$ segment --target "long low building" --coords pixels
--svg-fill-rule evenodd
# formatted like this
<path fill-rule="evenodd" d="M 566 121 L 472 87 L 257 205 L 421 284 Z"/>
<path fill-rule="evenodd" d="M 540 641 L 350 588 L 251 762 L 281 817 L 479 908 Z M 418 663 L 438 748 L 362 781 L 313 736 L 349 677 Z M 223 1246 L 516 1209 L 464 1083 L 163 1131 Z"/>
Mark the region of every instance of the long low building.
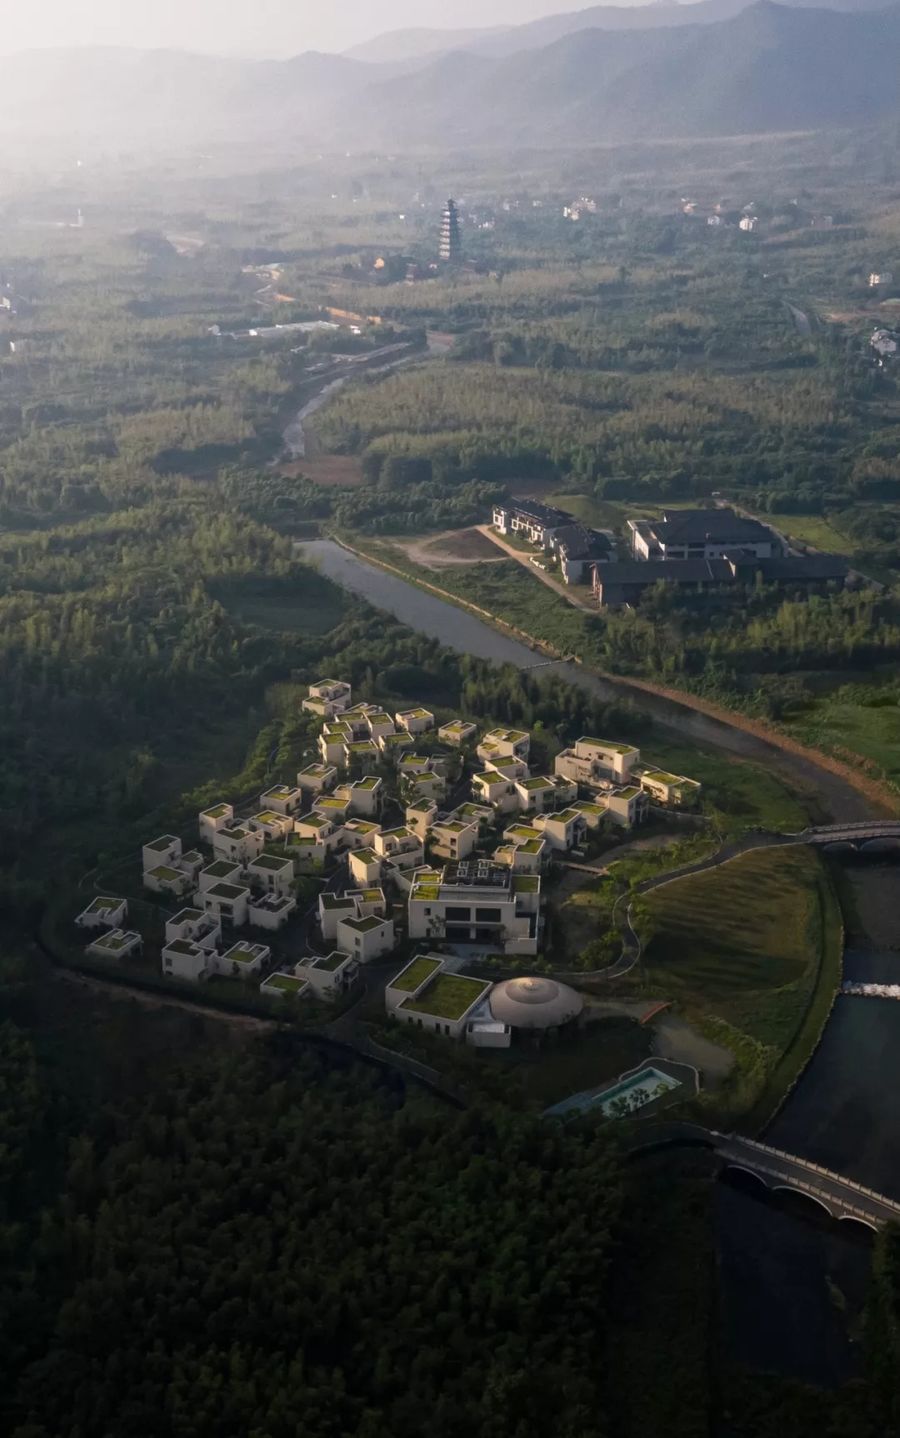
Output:
<path fill-rule="evenodd" d="M 838 556 L 826 553 L 765 559 L 739 557 L 712 559 L 680 559 L 657 563 L 638 561 L 594 565 L 593 593 L 600 607 L 616 607 L 636 603 L 646 590 L 659 583 L 700 590 L 742 584 L 753 584 L 758 576 L 766 583 L 805 589 L 824 588 L 832 584 L 842 588 L 846 584 L 850 571 L 848 564 Z"/>

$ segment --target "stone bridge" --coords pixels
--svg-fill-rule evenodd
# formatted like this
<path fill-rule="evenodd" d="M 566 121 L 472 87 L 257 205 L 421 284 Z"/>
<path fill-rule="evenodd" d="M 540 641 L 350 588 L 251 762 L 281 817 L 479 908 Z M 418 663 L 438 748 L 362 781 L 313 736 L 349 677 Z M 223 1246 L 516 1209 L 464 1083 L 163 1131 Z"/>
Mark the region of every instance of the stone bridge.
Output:
<path fill-rule="evenodd" d="M 761 1142 L 735 1135 L 712 1134 L 713 1145 L 725 1168 L 746 1172 L 759 1179 L 772 1191 L 798 1192 L 819 1204 L 832 1218 L 859 1222 L 875 1230 L 889 1221 L 900 1222 L 900 1203 L 808 1160 L 782 1151 Z"/>
<path fill-rule="evenodd" d="M 900 820 L 872 820 L 864 822 L 836 824 L 811 828 L 798 835 L 796 841 L 824 849 L 851 847 L 861 852 L 895 848 L 900 846 Z"/>
<path fill-rule="evenodd" d="M 730 1169 L 748 1174 L 762 1183 L 773 1192 L 795 1192 L 813 1200 L 833 1219 L 858 1222 L 874 1230 L 891 1221 L 900 1223 L 900 1202 L 808 1160 L 738 1134 L 721 1134 L 686 1121 L 655 1125 L 635 1135 L 628 1145 L 634 1154 L 676 1145 L 697 1146 L 713 1150 L 721 1162 L 723 1171 Z"/>

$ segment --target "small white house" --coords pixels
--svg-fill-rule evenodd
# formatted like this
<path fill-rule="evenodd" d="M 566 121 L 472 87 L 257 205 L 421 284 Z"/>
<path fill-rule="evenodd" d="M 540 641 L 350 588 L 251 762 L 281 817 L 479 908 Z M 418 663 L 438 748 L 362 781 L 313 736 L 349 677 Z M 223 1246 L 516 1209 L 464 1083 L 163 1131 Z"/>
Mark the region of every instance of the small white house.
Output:
<path fill-rule="evenodd" d="M 232 827 L 234 820 L 234 810 L 231 804 L 221 802 L 201 812 L 198 817 L 199 836 L 202 841 L 212 845 L 215 834 L 226 828 Z"/>
<path fill-rule="evenodd" d="M 144 945 L 140 934 L 116 928 L 108 931 L 92 940 L 85 950 L 86 954 L 103 959 L 121 960 L 134 955 L 139 956 Z"/>
<path fill-rule="evenodd" d="M 349 954 L 338 950 L 325 957 L 309 957 L 302 960 L 295 966 L 295 973 L 298 978 L 306 981 L 317 998 L 328 1003 L 339 998 L 352 987 L 359 973 L 359 962 Z"/>
<path fill-rule="evenodd" d="M 530 735 L 525 731 L 495 727 L 484 736 L 476 751 L 479 758 L 486 764 L 498 759 L 517 759 L 527 763 L 530 750 Z"/>
<path fill-rule="evenodd" d="M 75 920 L 76 925 L 87 930 L 120 928 L 127 918 L 128 912 L 127 900 L 113 897 L 96 897 Z"/>
<path fill-rule="evenodd" d="M 233 946 L 223 954 L 213 956 L 212 966 L 214 971 L 222 976 L 239 978 L 246 980 L 259 973 L 271 956 L 271 951 L 268 946 L 261 944 L 254 944 L 241 941 Z"/>
<path fill-rule="evenodd" d="M 254 830 L 242 824 L 216 832 L 213 839 L 213 852 L 216 859 L 227 860 L 240 865 L 245 865 L 263 851 L 266 835 L 260 830 Z"/>
<path fill-rule="evenodd" d="M 354 917 L 340 920 L 337 925 L 336 941 L 341 950 L 348 953 L 361 964 L 368 964 L 392 952 L 396 946 L 393 919 L 380 919 L 374 915 L 364 918 Z"/>
<path fill-rule="evenodd" d="M 205 910 L 220 921 L 227 920 L 235 927 L 240 927 L 247 923 L 250 892 L 246 887 L 226 882 L 218 882 L 197 895 L 198 901 L 202 901 Z"/>
<path fill-rule="evenodd" d="M 488 805 L 497 813 L 514 813 L 519 809 L 519 803 L 514 783 L 492 767 L 474 775 L 471 782 L 474 796 L 481 804 Z"/>
<path fill-rule="evenodd" d="M 165 975 L 188 981 L 197 982 L 207 977 L 212 965 L 210 951 L 187 938 L 174 938 L 163 947 L 161 957 L 162 971 Z"/>
<path fill-rule="evenodd" d="M 294 828 L 294 821 L 290 815 L 281 813 L 271 809 L 263 809 L 248 820 L 248 825 L 252 832 L 264 835 L 264 842 L 277 843 L 283 840 Z"/>
<path fill-rule="evenodd" d="M 319 923 L 323 938 L 330 943 L 336 942 L 338 925 L 342 920 L 357 917 L 357 909 L 356 900 L 348 896 L 322 893 L 318 899 L 318 907 Z"/>
<path fill-rule="evenodd" d="M 380 859 L 390 859 L 398 868 L 407 869 L 421 866 L 424 861 L 424 846 L 420 836 L 405 826 L 377 833 L 374 837 L 373 846 Z"/>
<path fill-rule="evenodd" d="M 434 728 L 435 722 L 435 715 L 420 706 L 410 710 L 397 713 L 395 717 L 397 727 L 405 730 L 412 735 L 422 734 Z"/>
<path fill-rule="evenodd" d="M 336 765 L 321 763 L 311 763 L 298 773 L 297 778 L 298 787 L 305 791 L 310 791 L 315 794 L 330 790 L 337 781 L 338 771 Z"/>
<path fill-rule="evenodd" d="M 167 864 L 159 864 L 155 868 L 145 871 L 143 875 L 143 884 L 149 891 L 161 894 L 170 894 L 179 898 L 189 891 L 191 884 L 191 878 L 189 874 Z"/>
<path fill-rule="evenodd" d="M 457 747 L 462 747 L 471 741 L 477 734 L 477 725 L 460 719 L 455 719 L 438 728 L 438 737 L 441 742 Z"/>
<path fill-rule="evenodd" d="M 260 796 L 261 811 L 273 811 L 278 814 L 286 816 L 292 816 L 300 810 L 304 802 L 304 796 L 301 788 L 282 784 L 272 787 Z"/>
<path fill-rule="evenodd" d="M 302 710 L 328 718 L 341 713 L 350 706 L 352 694 L 351 684 L 329 679 L 324 679 L 310 686 L 308 696 L 302 703 Z"/>
<path fill-rule="evenodd" d="M 182 856 L 182 844 L 179 838 L 169 835 L 165 835 L 143 846 L 142 851 L 142 866 L 144 874 L 160 866 L 175 867 Z"/>
<path fill-rule="evenodd" d="M 178 940 L 186 940 L 207 951 L 215 948 L 221 941 L 221 926 L 217 918 L 196 907 L 189 907 L 182 910 L 165 923 L 165 939 L 167 945 Z"/>
<path fill-rule="evenodd" d="M 383 859 L 374 848 L 353 849 L 349 854 L 348 859 L 350 876 L 353 882 L 362 887 L 370 887 L 380 881 Z"/>
<path fill-rule="evenodd" d="M 342 767 L 345 763 L 345 747 L 353 741 L 352 731 L 349 725 L 342 723 L 325 726 L 317 741 L 319 751 L 321 758 L 321 768 L 326 769 Z"/>
<path fill-rule="evenodd" d="M 293 897 L 271 892 L 267 892 L 261 895 L 251 897 L 248 906 L 248 919 L 251 926 L 271 931 L 277 931 L 285 926 L 297 909 L 297 900 Z"/>
<path fill-rule="evenodd" d="M 346 798 L 349 805 L 349 813 L 354 816 L 371 817 L 378 815 L 382 799 L 383 781 L 378 776 L 367 776 L 343 786 L 336 792 L 335 798 Z"/>
<path fill-rule="evenodd" d="M 232 883 L 238 883 L 242 872 L 240 865 L 228 860 L 216 860 L 199 873 L 197 882 L 198 892 L 203 893 L 214 885 L 221 882 Z"/>
<path fill-rule="evenodd" d="M 444 859 L 457 860 L 467 859 L 475 850 L 480 836 L 480 824 L 476 821 L 466 821 L 454 818 L 449 818 L 433 824 L 430 837 L 436 855 Z"/>
<path fill-rule="evenodd" d="M 610 819 L 620 827 L 630 828 L 642 820 L 645 815 L 648 803 L 648 795 L 640 788 L 634 784 L 624 788 L 615 789 L 606 796 L 607 808 Z"/>
<path fill-rule="evenodd" d="M 555 808 L 557 800 L 557 791 L 553 779 L 546 776 L 538 776 L 518 780 L 513 787 L 520 809 L 527 813 L 542 813 Z"/>
<path fill-rule="evenodd" d="M 287 897 L 292 893 L 295 876 L 294 865 L 291 859 L 278 857 L 268 854 L 263 854 L 251 861 L 247 868 L 247 875 L 256 890 L 275 893 Z"/>
<path fill-rule="evenodd" d="M 438 806 L 433 800 L 422 798 L 407 806 L 405 812 L 405 826 L 421 838 L 424 839 L 436 820 L 438 813 Z"/>
<path fill-rule="evenodd" d="M 585 817 L 577 810 L 573 808 L 553 814 L 545 814 L 534 816 L 534 827 L 539 829 L 543 837 L 552 849 L 558 851 L 567 851 L 580 845 L 584 838 L 586 830 Z"/>
<path fill-rule="evenodd" d="M 367 848 L 371 846 L 375 834 L 379 832 L 379 825 L 373 822 L 355 818 L 345 821 L 342 832 L 342 843 L 351 849 Z"/>

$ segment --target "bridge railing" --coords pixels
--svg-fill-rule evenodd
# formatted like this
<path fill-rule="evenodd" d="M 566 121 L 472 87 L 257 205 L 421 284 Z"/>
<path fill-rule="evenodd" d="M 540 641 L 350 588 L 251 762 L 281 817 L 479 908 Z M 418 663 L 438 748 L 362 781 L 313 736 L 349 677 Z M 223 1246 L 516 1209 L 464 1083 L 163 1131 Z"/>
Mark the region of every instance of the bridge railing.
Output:
<path fill-rule="evenodd" d="M 758 1141 L 739 1137 L 729 1140 L 735 1147 L 753 1151 L 760 1151 L 780 1159 L 793 1166 L 820 1174 L 836 1185 L 860 1194 L 895 1212 L 900 1216 L 900 1203 L 866 1186 L 815 1163 Z"/>

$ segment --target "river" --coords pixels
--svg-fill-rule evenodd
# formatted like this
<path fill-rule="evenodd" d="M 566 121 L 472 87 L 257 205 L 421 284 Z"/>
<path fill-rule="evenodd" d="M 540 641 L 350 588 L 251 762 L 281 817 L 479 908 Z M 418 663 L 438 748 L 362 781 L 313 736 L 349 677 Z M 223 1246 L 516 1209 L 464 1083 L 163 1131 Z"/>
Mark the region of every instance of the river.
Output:
<path fill-rule="evenodd" d="M 720 1278 L 721 1332 L 725 1352 L 738 1362 L 826 1386 L 844 1381 L 858 1371 L 856 1336 L 869 1270 L 870 1239 L 860 1230 L 794 1212 L 794 1200 L 766 1196 L 762 1189 L 722 1182 L 716 1187 L 715 1210 Z M 900 1087 L 900 1001 L 840 997 L 813 1062 L 767 1134 L 770 1141 L 900 1198 L 900 1109 L 893 1097 Z M 302 556 L 338 584 L 458 652 L 524 668 L 539 662 L 540 654 L 475 616 L 355 556 L 330 540 L 299 545 Z M 600 678 L 579 665 L 561 663 L 546 671 L 603 699 L 632 703 L 660 724 L 696 742 L 759 761 L 815 787 L 833 818 L 848 821 L 871 817 L 875 807 L 846 780 L 819 767 L 814 760 L 789 755 L 764 740 L 666 698 L 635 689 L 625 681 Z M 870 861 L 848 866 L 845 877 L 853 897 L 848 928 L 847 977 L 900 981 L 900 940 L 896 918 L 900 905 L 900 864 Z"/>

